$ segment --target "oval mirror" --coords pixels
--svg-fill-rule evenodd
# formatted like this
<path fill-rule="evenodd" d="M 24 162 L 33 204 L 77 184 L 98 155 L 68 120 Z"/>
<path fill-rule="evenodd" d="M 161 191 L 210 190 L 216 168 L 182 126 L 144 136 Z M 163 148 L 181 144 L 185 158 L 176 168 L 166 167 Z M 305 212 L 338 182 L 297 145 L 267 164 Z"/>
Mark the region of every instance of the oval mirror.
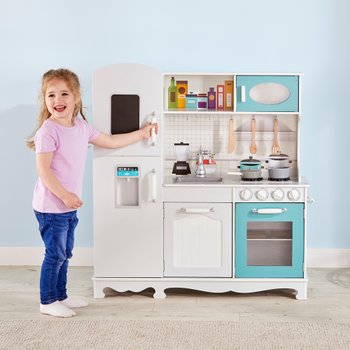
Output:
<path fill-rule="evenodd" d="M 250 91 L 249 94 L 250 98 L 255 102 L 269 105 L 282 103 L 288 99 L 290 95 L 290 92 L 288 88 L 282 84 L 269 82 L 271 83 L 263 83 L 255 85 Z"/>

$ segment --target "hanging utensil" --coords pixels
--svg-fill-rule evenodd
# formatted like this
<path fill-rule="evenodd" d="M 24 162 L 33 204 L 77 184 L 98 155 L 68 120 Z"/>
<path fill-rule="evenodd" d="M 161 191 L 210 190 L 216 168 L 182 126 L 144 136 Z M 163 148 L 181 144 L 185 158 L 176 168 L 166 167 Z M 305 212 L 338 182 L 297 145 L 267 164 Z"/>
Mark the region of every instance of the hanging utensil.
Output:
<path fill-rule="evenodd" d="M 281 152 L 280 146 L 278 142 L 278 122 L 277 115 L 274 120 L 274 136 L 272 148 L 272 155 L 279 155 Z"/>
<path fill-rule="evenodd" d="M 228 149 L 228 153 L 232 153 L 235 147 L 234 134 L 234 122 L 232 117 L 229 121 L 229 134 Z"/>
<path fill-rule="evenodd" d="M 256 125 L 256 121 L 254 115 L 251 124 L 252 142 L 251 140 L 250 152 L 251 154 L 255 154 L 257 151 L 257 146 L 255 140 Z"/>

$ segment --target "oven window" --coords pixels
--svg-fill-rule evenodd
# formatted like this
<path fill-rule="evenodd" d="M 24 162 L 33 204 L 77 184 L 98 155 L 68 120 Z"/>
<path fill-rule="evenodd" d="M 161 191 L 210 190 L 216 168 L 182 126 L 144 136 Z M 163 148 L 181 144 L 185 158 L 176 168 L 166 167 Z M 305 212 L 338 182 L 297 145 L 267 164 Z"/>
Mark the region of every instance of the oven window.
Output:
<path fill-rule="evenodd" d="M 292 222 L 259 222 L 255 221 L 247 223 L 247 266 L 292 266 Z"/>

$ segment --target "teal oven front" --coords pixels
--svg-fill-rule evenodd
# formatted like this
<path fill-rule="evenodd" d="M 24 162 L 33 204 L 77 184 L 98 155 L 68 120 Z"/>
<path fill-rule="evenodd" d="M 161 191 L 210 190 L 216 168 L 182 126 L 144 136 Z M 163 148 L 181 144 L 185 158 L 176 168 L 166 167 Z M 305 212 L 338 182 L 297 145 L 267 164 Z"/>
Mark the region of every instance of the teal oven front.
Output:
<path fill-rule="evenodd" d="M 238 278 L 304 278 L 304 273 L 303 269 L 304 261 L 304 203 L 282 203 L 236 203 L 235 208 L 235 257 L 236 263 L 235 276 Z"/>

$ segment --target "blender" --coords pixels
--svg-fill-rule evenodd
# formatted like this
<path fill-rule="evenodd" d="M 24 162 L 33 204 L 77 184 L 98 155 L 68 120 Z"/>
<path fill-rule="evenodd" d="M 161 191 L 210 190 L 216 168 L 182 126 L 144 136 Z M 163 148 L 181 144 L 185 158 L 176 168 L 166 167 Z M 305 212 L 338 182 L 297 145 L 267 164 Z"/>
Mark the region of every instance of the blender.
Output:
<path fill-rule="evenodd" d="M 188 162 L 187 161 L 189 147 L 189 143 L 179 142 L 181 143 L 174 143 L 176 157 L 176 161 L 174 164 L 172 173 L 178 175 L 187 175 L 191 173 L 190 167 Z"/>

